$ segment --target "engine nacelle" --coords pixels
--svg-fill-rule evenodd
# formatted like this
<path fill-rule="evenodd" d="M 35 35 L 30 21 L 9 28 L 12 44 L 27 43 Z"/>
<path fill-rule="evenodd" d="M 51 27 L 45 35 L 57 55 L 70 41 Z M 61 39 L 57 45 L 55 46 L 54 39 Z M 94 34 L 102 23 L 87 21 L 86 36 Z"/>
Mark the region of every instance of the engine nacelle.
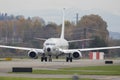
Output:
<path fill-rule="evenodd" d="M 29 51 L 28 54 L 29 57 L 35 59 L 39 58 L 38 57 L 38 52 L 34 50 L 33 51 Z"/>
<path fill-rule="evenodd" d="M 81 52 L 79 51 L 74 51 L 72 54 L 73 59 L 80 59 L 82 56 Z"/>

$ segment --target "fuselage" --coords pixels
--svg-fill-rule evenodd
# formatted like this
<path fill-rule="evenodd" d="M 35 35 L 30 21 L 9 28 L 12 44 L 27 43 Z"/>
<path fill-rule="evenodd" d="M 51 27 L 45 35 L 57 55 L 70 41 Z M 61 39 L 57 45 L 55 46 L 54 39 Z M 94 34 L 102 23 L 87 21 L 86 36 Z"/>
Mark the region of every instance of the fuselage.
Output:
<path fill-rule="evenodd" d="M 59 49 L 68 49 L 69 45 L 67 40 L 60 38 L 51 38 L 49 39 L 48 39 L 44 42 L 43 47 L 44 52 L 49 55 L 55 55 L 59 54 L 60 50 L 59 52 Z"/>

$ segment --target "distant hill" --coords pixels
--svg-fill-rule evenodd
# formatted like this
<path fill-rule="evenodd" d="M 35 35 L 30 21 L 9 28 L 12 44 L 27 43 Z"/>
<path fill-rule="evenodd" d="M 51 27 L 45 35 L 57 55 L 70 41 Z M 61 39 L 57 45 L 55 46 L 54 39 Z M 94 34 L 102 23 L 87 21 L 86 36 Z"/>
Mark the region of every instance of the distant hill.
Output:
<path fill-rule="evenodd" d="M 110 30 L 109 34 L 111 38 L 116 39 L 120 39 L 120 33 L 118 32 L 111 32 Z"/>

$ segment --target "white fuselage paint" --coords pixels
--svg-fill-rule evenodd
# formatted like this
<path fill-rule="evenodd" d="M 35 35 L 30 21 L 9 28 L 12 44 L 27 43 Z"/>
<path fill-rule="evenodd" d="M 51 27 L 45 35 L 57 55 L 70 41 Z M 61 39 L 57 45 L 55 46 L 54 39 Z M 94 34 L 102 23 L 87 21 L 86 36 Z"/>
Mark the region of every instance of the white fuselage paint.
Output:
<path fill-rule="evenodd" d="M 63 49 L 68 49 L 69 45 L 67 40 L 59 38 L 51 38 L 47 40 L 46 40 L 43 45 L 43 49 L 45 53 L 45 54 L 56 55 L 60 53 L 60 51 L 58 50 Z M 48 47 L 50 50 L 51 51 L 47 51 Z"/>

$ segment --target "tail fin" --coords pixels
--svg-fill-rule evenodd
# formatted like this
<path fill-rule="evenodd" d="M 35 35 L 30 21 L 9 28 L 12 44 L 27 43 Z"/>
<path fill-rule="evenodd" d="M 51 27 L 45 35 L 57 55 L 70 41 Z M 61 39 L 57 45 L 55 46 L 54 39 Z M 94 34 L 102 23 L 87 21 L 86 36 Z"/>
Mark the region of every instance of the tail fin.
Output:
<path fill-rule="evenodd" d="M 63 39 L 64 39 L 64 30 L 65 26 L 64 21 L 64 13 L 65 7 L 63 10 L 63 18 L 62 25 L 62 29 L 60 38 Z"/>

